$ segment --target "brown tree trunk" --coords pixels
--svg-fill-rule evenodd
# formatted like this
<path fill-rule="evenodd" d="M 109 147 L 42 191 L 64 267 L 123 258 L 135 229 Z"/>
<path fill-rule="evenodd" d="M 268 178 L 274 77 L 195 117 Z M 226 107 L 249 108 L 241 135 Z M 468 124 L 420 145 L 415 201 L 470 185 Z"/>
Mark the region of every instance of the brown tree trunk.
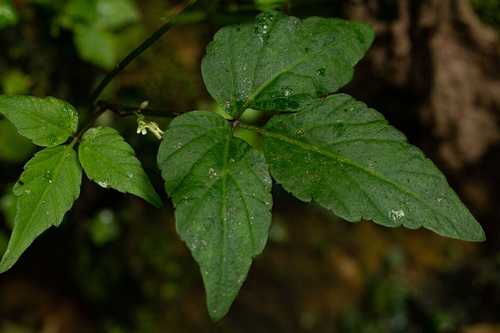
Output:
<path fill-rule="evenodd" d="M 481 23 L 467 0 L 397 0 L 391 1 L 361 0 L 349 2 L 346 12 L 350 19 L 371 23 L 376 31 L 376 39 L 363 64 L 359 64 L 362 72 L 355 77 L 370 78 L 370 83 L 354 80 L 352 90 L 365 90 L 363 98 L 374 101 L 382 113 L 394 118 L 418 119 L 422 128 L 431 131 L 418 134 L 417 145 L 433 143 L 429 146 L 448 167 L 457 170 L 479 161 L 494 143 L 499 143 L 500 79 L 500 46 L 498 34 L 495 30 Z"/>

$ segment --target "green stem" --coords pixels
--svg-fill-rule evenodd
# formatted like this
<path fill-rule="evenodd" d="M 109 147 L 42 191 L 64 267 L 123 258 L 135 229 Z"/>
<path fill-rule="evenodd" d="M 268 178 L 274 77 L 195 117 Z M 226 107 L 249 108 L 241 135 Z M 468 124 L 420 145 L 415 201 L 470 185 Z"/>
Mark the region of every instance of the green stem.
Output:
<path fill-rule="evenodd" d="M 91 93 L 88 98 L 81 103 L 83 105 L 89 104 L 93 104 L 98 98 L 104 89 L 115 76 L 122 70 L 133 60 L 137 57 L 160 38 L 166 32 L 175 25 L 176 21 L 173 19 L 171 19 L 160 28 L 154 34 L 128 55 L 110 72 L 103 78 L 99 84 Z M 193 0 L 186 3 L 179 11 L 180 12 L 188 8 L 191 8 L 196 2 L 196 0 Z"/>
<path fill-rule="evenodd" d="M 80 131 L 73 139 L 70 146 L 74 146 L 76 143 L 81 137 L 93 124 L 99 117 L 100 116 L 108 109 L 106 105 L 101 105 L 97 111 L 95 112 L 93 116 Z"/>
<path fill-rule="evenodd" d="M 237 121 L 233 121 L 232 124 L 234 126 L 240 127 L 245 129 L 260 133 L 264 135 L 268 135 L 271 134 L 271 133 L 262 129 L 258 127 L 241 123 Z"/>

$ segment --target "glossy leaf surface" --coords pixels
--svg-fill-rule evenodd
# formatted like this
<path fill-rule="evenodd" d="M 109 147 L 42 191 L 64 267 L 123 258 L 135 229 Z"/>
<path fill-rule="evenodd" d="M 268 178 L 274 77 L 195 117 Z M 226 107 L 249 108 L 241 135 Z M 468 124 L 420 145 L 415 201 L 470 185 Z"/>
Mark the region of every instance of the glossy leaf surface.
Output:
<path fill-rule="evenodd" d="M 162 201 L 154 189 L 147 175 L 143 169 L 140 162 L 136 157 L 133 149 L 123 138 L 117 131 L 109 127 L 99 127 L 89 129 L 82 137 L 78 152 L 79 159 L 87 176 L 104 188 L 113 188 L 121 192 L 134 194 L 142 198 L 157 207 L 163 207 Z"/>
<path fill-rule="evenodd" d="M 68 103 L 52 97 L 48 97 L 42 99 L 31 96 L 2 95 L 0 98 L 0 114 L 4 114 L 16 127 L 20 134 L 32 140 L 34 144 L 46 147 L 53 147 L 63 143 L 72 135 L 75 134 L 78 124 L 78 116 L 76 110 Z"/>
<path fill-rule="evenodd" d="M 45 149 L 37 153 L 25 166 L 25 170 L 14 187 L 13 192 L 18 197 L 16 218 L 14 228 L 6 251 L 0 263 L 0 273 L 9 269 L 26 249 L 40 234 L 53 225 L 59 226 L 65 213 L 70 209 L 74 201 L 79 197 L 82 171 L 76 153 L 70 146 L 63 145 L 58 147 Z"/>
<path fill-rule="evenodd" d="M 202 72 L 207 89 L 223 109 L 232 116 L 237 116 L 246 108 L 265 110 L 293 111 L 301 108 L 320 95 L 334 92 L 352 79 L 354 65 L 363 57 L 373 40 L 374 36 L 372 27 L 366 24 L 338 19 L 329 19 L 313 17 L 301 21 L 295 17 L 287 17 L 279 12 L 267 12 L 257 16 L 256 21 L 244 23 L 238 26 L 225 27 L 218 31 L 207 48 L 207 53 L 202 62 Z"/>
<path fill-rule="evenodd" d="M 205 286 L 209 311 L 212 319 L 220 319 L 228 310 L 247 275 L 252 259 L 262 251 L 266 242 L 271 219 L 270 210 L 272 203 L 272 198 L 269 193 L 271 188 L 271 181 L 263 155 L 240 139 L 232 137 L 231 125 L 221 116 L 210 112 L 196 111 L 180 116 L 173 120 L 165 134 L 158 155 L 158 164 L 165 182 L 165 190 L 171 197 L 176 210 L 175 214 L 178 233 L 190 249 L 195 260 L 199 263 Z"/>
<path fill-rule="evenodd" d="M 402 225 L 409 228 L 425 227 L 441 235 L 471 241 L 480 241 L 486 239 L 482 228 L 449 186 L 444 176 L 428 158 L 417 148 L 408 144 L 404 135 L 390 126 L 381 114 L 346 95 L 335 95 L 314 102 L 301 112 L 290 114 L 278 114 L 265 125 L 264 150 L 273 178 L 296 197 L 304 201 L 313 200 L 349 221 L 358 221 L 362 218 L 372 220 L 383 225 L 393 227 Z"/>

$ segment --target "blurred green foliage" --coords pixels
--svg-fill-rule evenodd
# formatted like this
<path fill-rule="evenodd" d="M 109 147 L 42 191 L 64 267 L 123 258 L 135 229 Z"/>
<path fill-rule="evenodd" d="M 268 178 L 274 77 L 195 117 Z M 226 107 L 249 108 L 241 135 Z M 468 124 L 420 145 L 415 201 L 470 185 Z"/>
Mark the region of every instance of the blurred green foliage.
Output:
<path fill-rule="evenodd" d="M 470 0 L 470 2 L 476 12 L 482 21 L 494 27 L 500 34 L 500 1 L 496 0 Z"/>
<path fill-rule="evenodd" d="M 47 0 L 31 0 L 31 2 L 43 7 L 47 10 L 57 13 L 50 22 L 52 35 L 56 36 L 60 34 L 60 29 L 65 29 L 72 32 L 76 48 L 81 58 L 103 68 L 112 68 L 117 62 L 117 51 L 120 47 L 120 34 L 124 29 L 135 25 L 139 20 L 139 11 L 132 0 L 65 0 L 61 1 Z M 18 13 L 9 0 L 0 0 L 0 29 L 12 25 L 16 25 L 18 21 Z"/>
<path fill-rule="evenodd" d="M 18 19 L 17 13 L 10 0 L 0 0 L 0 29 L 10 25 L 14 25 L 17 23 Z"/>
<path fill-rule="evenodd" d="M 2 81 L 0 82 L 2 86 L 3 93 L 8 95 L 10 94 L 25 95 L 29 94 L 31 85 L 32 83 L 30 77 L 17 69 L 13 69 L 8 71 L 3 77 Z"/>
<path fill-rule="evenodd" d="M 139 16 L 138 10 L 133 2 L 129 0 L 67 0 L 65 1 L 56 1 L 52 2 L 52 6 L 58 6 L 58 8 L 54 8 L 59 14 L 55 19 L 53 23 L 54 33 L 58 33 L 57 29 L 62 28 L 67 29 L 73 32 L 75 45 L 79 54 L 82 59 L 104 68 L 112 68 L 118 62 L 116 49 L 120 48 L 119 41 L 119 34 L 122 29 L 133 25 L 138 22 Z"/>

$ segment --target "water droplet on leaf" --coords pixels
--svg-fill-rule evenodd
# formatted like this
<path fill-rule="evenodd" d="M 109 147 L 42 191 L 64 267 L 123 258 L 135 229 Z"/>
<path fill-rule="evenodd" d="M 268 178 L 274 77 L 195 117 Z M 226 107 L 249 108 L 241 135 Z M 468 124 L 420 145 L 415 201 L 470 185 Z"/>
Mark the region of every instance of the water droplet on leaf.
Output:
<path fill-rule="evenodd" d="M 345 131 L 345 124 L 341 122 L 338 122 L 334 124 L 332 128 L 333 133 L 336 137 L 340 137 L 340 136 L 344 135 Z"/>
<path fill-rule="evenodd" d="M 51 183 L 52 181 L 52 174 L 51 170 L 47 170 L 42 176 L 42 177 L 46 182 Z"/>
<path fill-rule="evenodd" d="M 108 188 L 109 187 L 108 182 L 108 180 L 100 180 L 96 179 L 96 181 L 100 186 L 104 188 Z"/>
<path fill-rule="evenodd" d="M 391 210 L 388 215 L 389 215 L 389 217 L 395 221 L 396 221 L 405 215 L 404 211 L 400 210 Z"/>
<path fill-rule="evenodd" d="M 51 133 L 48 137 L 49 141 L 51 145 L 55 145 L 57 142 L 57 138 L 55 134 Z"/>

